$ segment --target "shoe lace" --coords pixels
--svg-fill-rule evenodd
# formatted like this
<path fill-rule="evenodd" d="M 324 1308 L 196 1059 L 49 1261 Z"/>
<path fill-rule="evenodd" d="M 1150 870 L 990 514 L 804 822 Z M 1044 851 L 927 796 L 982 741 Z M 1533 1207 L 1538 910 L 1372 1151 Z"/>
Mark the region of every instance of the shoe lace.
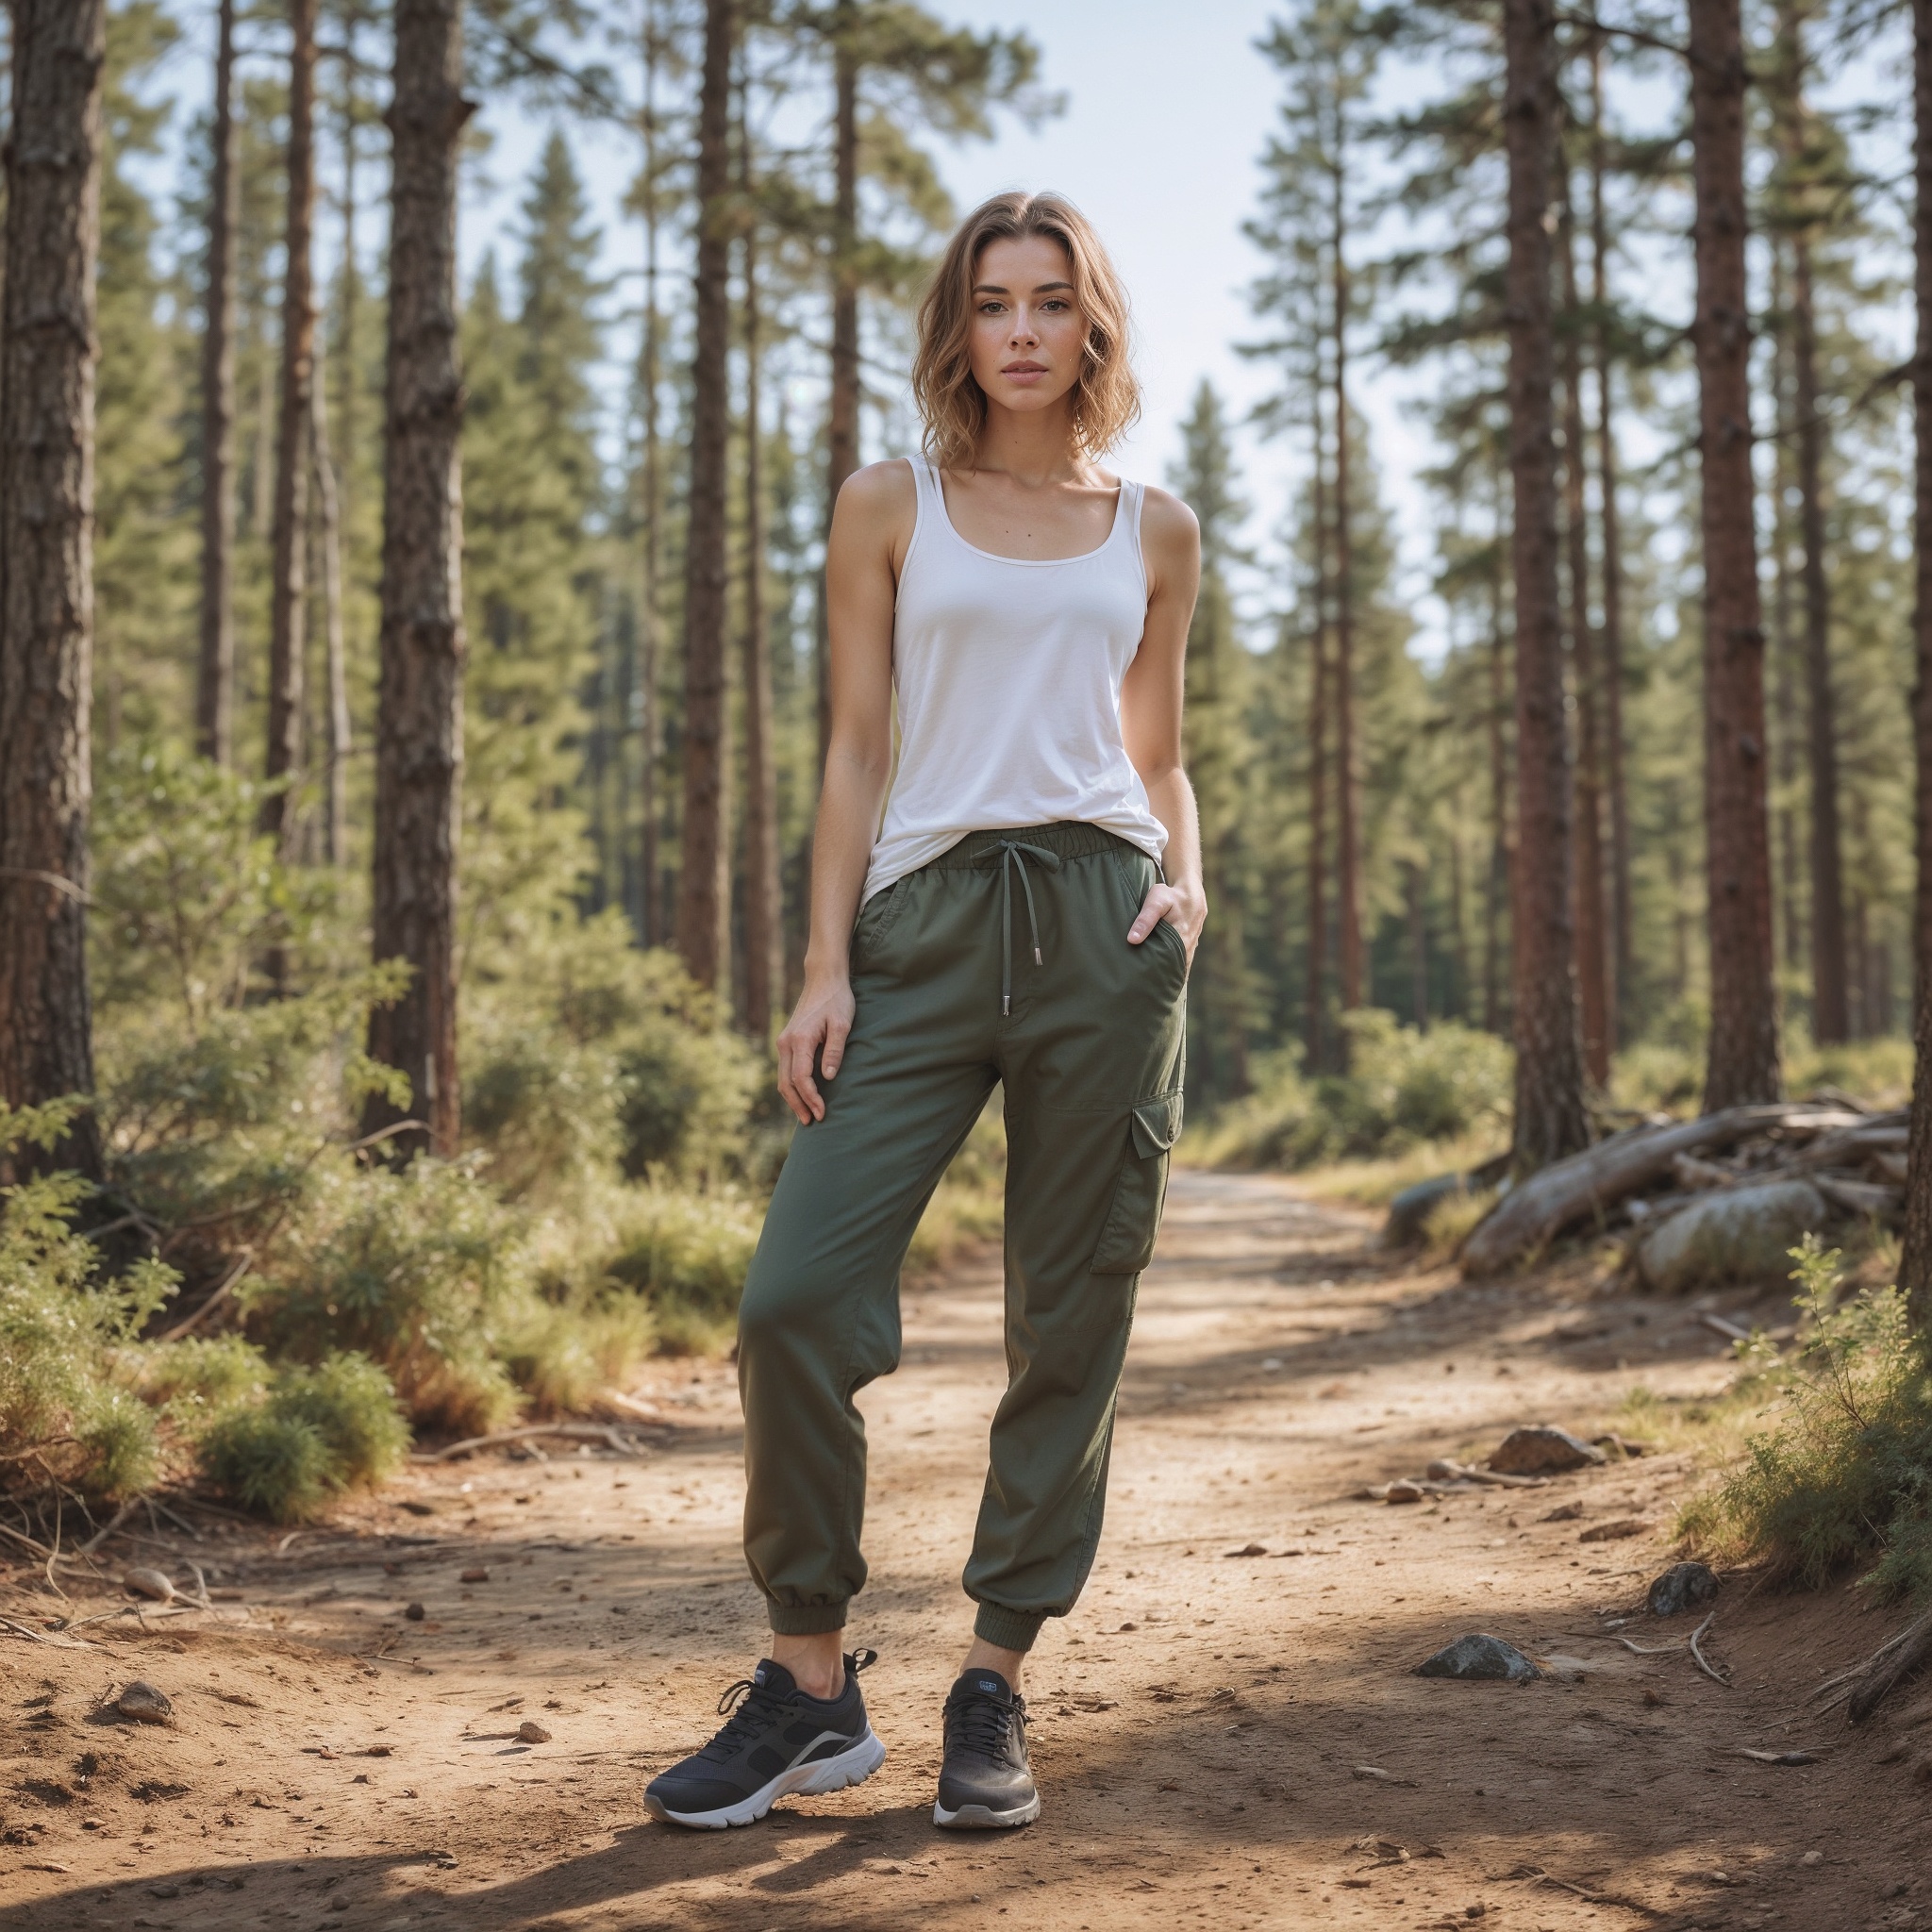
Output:
<path fill-rule="evenodd" d="M 971 1690 L 951 1695 L 945 1707 L 945 1723 L 949 1744 L 994 1758 L 1004 1756 L 1015 1724 L 1024 1732 L 1027 1720 L 1024 1700 L 1016 1694 L 1009 1706 L 981 1692 Z"/>
<path fill-rule="evenodd" d="M 732 1684 L 720 1698 L 716 1712 L 728 1720 L 701 1754 L 722 1759 L 729 1757 L 777 1719 L 784 1700 L 770 1687 L 748 1678 Z"/>

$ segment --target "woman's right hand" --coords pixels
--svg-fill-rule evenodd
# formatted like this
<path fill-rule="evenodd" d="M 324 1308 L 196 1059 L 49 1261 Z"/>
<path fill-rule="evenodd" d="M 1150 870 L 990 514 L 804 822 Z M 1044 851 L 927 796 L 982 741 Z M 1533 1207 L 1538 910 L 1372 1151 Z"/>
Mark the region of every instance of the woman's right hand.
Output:
<path fill-rule="evenodd" d="M 802 1125 L 824 1119 L 826 1106 L 814 1078 L 815 1059 L 827 1082 L 836 1076 L 855 1014 L 855 1001 L 848 975 L 843 973 L 808 978 L 794 1012 L 777 1041 L 777 1082 L 780 1093 Z"/>

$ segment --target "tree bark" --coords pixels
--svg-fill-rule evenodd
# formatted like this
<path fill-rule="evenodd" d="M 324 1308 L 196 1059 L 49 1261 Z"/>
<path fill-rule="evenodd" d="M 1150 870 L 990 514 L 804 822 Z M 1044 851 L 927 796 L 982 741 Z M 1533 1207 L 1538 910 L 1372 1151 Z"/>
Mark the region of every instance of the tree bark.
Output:
<path fill-rule="evenodd" d="M 726 857 L 724 833 L 724 724 L 727 572 L 725 499 L 728 430 L 730 183 L 729 99 L 735 26 L 733 0 L 708 0 L 698 119 L 697 199 L 689 505 L 686 543 L 683 754 L 683 817 L 676 944 L 687 970 L 699 985 L 718 990 L 726 955 L 723 927 L 729 907 L 722 887 Z"/>
<path fill-rule="evenodd" d="M 1427 1032 L 1429 1012 L 1429 989 L 1426 914 L 1422 866 L 1413 860 L 1405 863 L 1405 887 L 1410 955 L 1412 1021 L 1419 1034 Z"/>
<path fill-rule="evenodd" d="M 760 1045 L 770 1037 L 774 1011 L 784 996 L 784 971 L 777 821 L 775 749 L 773 735 L 774 705 L 765 591 L 765 508 L 762 475 L 761 370 L 762 344 L 758 275 L 758 226 L 754 197 L 751 129 L 741 90 L 740 147 L 741 196 L 744 208 L 742 294 L 745 344 L 745 507 L 741 674 L 744 729 L 744 1017 L 746 1032 Z"/>
<path fill-rule="evenodd" d="M 1316 552 L 1315 610 L 1310 641 L 1308 851 L 1307 865 L 1307 1001 L 1305 1034 L 1305 1066 L 1310 1075 L 1324 1070 L 1324 1004 L 1328 936 L 1326 926 L 1326 860 L 1327 628 L 1329 580 L 1329 534 L 1326 502 L 1326 468 L 1319 380 L 1313 386 L 1314 425 L 1312 527 Z"/>
<path fill-rule="evenodd" d="M 1584 1148 L 1590 1140 L 1577 1009 L 1572 902 L 1573 800 L 1565 740 L 1552 397 L 1554 379 L 1550 233 L 1546 221 L 1555 165 L 1557 119 L 1555 18 L 1551 0 L 1505 0 L 1506 134 L 1508 162 L 1508 375 L 1516 673 L 1517 794 L 1515 860 L 1511 878 L 1513 1030 L 1516 1057 L 1513 1167 L 1522 1176 Z"/>
<path fill-rule="evenodd" d="M 1800 864 L 1795 806 L 1798 735 L 1796 692 L 1793 680 L 1789 496 L 1791 486 L 1790 446 L 1793 439 L 1790 374 L 1790 330 L 1784 321 L 1787 300 L 1784 243 L 1774 236 L 1770 265 L 1771 312 L 1780 321 L 1774 345 L 1772 382 L 1775 428 L 1770 514 L 1773 599 L 1769 643 L 1774 655 L 1773 701 L 1775 733 L 1777 805 L 1774 828 L 1779 887 L 1778 901 L 1782 960 L 1795 977 L 1803 958 L 1803 922 L 1800 909 Z"/>
<path fill-rule="evenodd" d="M 1849 1038 L 1841 846 L 1835 706 L 1831 668 L 1829 591 L 1826 572 L 1824 490 L 1824 434 L 1817 377 L 1815 320 L 1809 242 L 1802 233 L 1792 242 L 1791 359 L 1797 423 L 1798 477 L 1806 620 L 1805 658 L 1810 816 L 1812 1030 L 1819 1043 L 1839 1043 Z"/>
<path fill-rule="evenodd" d="M 1575 713 L 1574 807 L 1577 972 L 1585 1070 L 1597 1090 L 1607 1089 L 1614 1039 L 1616 996 L 1605 896 L 1599 669 L 1591 615 L 1582 326 L 1574 255 L 1574 227 L 1567 161 L 1558 166 L 1562 291 L 1568 323 L 1563 350 L 1564 427 L 1563 494 L 1569 591 L 1569 625 Z"/>
<path fill-rule="evenodd" d="M 1916 341 L 1911 375 L 1915 434 L 1915 606 L 1913 618 L 1916 879 L 1912 924 L 1914 1065 L 1902 1252 L 1898 1281 L 1923 1350 L 1932 1351 L 1932 0 L 1912 0 L 1914 147 L 1914 277 Z"/>
<path fill-rule="evenodd" d="M 285 855 L 289 850 L 295 819 L 291 791 L 303 760 L 302 730 L 306 652 L 307 547 L 315 324 L 311 252 L 315 183 L 313 125 L 317 0 L 291 0 L 291 48 L 290 68 L 287 206 L 278 425 L 273 544 L 267 742 L 261 824 Z"/>
<path fill-rule="evenodd" d="M 456 1151 L 461 1119 L 457 1054 L 457 895 L 465 642 L 462 619 L 460 445 L 463 395 L 458 351 L 456 221 L 459 137 L 475 105 L 462 97 L 461 0 L 395 0 L 393 96 L 389 113 L 392 156 L 383 548 L 373 909 L 375 960 L 403 959 L 413 969 L 408 988 L 395 1003 L 371 1015 L 369 1052 L 408 1076 L 412 1093 L 407 1108 L 375 1096 L 364 1110 L 365 1133 L 412 1119 L 424 1123 L 386 1143 L 401 1160 L 426 1147 L 445 1157 Z"/>
<path fill-rule="evenodd" d="M 202 528 L 200 636 L 196 702 L 196 750 L 225 768 L 231 761 L 234 672 L 233 558 L 236 525 L 234 470 L 236 312 L 234 250 L 240 198 L 233 92 L 235 0 L 219 0 L 212 125 L 209 215 L 202 367 Z"/>
<path fill-rule="evenodd" d="M 6 275 L 0 296 L 0 1099 L 16 1108 L 92 1091 L 94 1084 L 86 937 L 93 620 L 92 543 L 96 339 L 95 281 L 98 243 L 107 0 L 13 0 L 10 116 L 6 150 Z M 83 1112 L 51 1151 L 24 1146 L 0 1161 L 8 1181 L 54 1167 L 102 1178 L 102 1148 L 96 1117 Z"/>
<path fill-rule="evenodd" d="M 1705 639 L 1705 776 L 1711 1022 L 1704 1099 L 1706 1110 L 1776 1099 L 1781 1088 L 1772 924 L 1761 625 L 1754 516 L 1743 156 L 1745 76 L 1739 0 L 1692 0 L 1688 8 L 1695 202 L 1696 317 L 1692 332 L 1699 380 Z"/>
<path fill-rule="evenodd" d="M 660 932 L 658 820 L 658 683 L 661 636 L 662 519 L 663 498 L 658 398 L 661 371 L 661 321 L 658 298 L 658 204 L 656 88 L 660 42 L 656 0 L 646 0 L 643 26 L 644 94 L 642 123 L 646 306 L 641 350 L 640 385 L 643 416 L 642 506 L 642 575 L 640 615 L 641 744 L 639 780 L 641 820 L 640 882 L 633 920 L 641 945 L 656 945 Z"/>
<path fill-rule="evenodd" d="M 1634 981 L 1634 943 L 1631 874 L 1632 865 L 1623 716 L 1624 658 L 1621 528 L 1618 494 L 1620 476 L 1615 435 L 1603 129 L 1602 45 L 1600 36 L 1592 43 L 1591 209 L 1592 296 L 1596 316 L 1593 342 L 1595 362 L 1601 537 L 1603 741 L 1609 808 L 1612 938 L 1615 995 L 1611 1020 L 1615 1043 L 1624 1044 L 1627 1031 L 1625 1018 Z"/>
<path fill-rule="evenodd" d="M 1505 635 L 1500 575 L 1492 575 L 1489 672 L 1488 735 L 1491 833 L 1489 864 L 1484 897 L 1484 963 L 1483 1028 L 1497 1035 L 1502 1031 L 1502 920 L 1511 867 L 1507 758 L 1504 724 L 1507 694 L 1507 640 Z"/>
<path fill-rule="evenodd" d="M 327 712 L 327 759 L 324 831 L 324 855 L 327 865 L 340 866 L 347 860 L 347 766 L 352 749 L 347 678 L 341 559 L 342 521 L 336 469 L 328 433 L 324 384 L 319 372 L 311 386 L 310 447 L 317 500 L 323 582 Z"/>
<path fill-rule="evenodd" d="M 853 0 L 839 0 L 834 9 L 834 188 L 832 280 L 832 321 L 827 418 L 826 532 L 841 488 L 858 466 L 861 388 L 859 357 L 858 234 L 858 20 Z M 822 588 L 816 641 L 816 690 L 819 767 L 822 774 L 830 735 L 829 641 Z"/>
<path fill-rule="evenodd" d="M 1331 256 L 1334 312 L 1335 480 L 1336 651 L 1332 669 L 1335 703 L 1338 826 L 1337 911 L 1339 930 L 1341 1003 L 1344 1012 L 1363 1004 L 1363 955 L 1360 907 L 1358 789 L 1354 724 L 1352 532 L 1347 373 L 1347 326 L 1350 286 L 1345 257 L 1346 233 L 1342 171 L 1343 124 L 1338 108 L 1332 176 Z"/>

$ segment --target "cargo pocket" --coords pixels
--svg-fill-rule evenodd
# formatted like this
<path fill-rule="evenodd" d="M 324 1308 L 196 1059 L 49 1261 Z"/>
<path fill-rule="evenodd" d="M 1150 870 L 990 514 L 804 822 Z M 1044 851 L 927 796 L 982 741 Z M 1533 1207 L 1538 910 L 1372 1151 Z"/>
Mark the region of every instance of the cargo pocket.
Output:
<path fill-rule="evenodd" d="M 1134 1105 L 1128 1123 L 1128 1141 L 1108 1212 L 1091 1266 L 1091 1274 L 1132 1274 L 1141 1272 L 1151 1259 L 1167 1182 L 1171 1149 L 1182 1126 L 1183 1096 L 1179 1091 Z"/>

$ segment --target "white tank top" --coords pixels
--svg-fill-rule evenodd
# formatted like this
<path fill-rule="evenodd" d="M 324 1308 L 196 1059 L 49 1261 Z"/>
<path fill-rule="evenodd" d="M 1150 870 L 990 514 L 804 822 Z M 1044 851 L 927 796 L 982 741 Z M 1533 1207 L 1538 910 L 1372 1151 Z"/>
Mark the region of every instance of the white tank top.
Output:
<path fill-rule="evenodd" d="M 915 456 L 916 523 L 897 587 L 892 658 L 900 733 L 899 761 L 865 882 L 864 899 L 940 856 L 972 832 L 1074 821 L 1098 824 L 1160 860 L 1168 836 L 1124 748 L 1120 708 L 1122 681 L 1142 640 L 1149 594 L 1140 541 L 1142 486 L 1124 481 L 1109 535 L 1097 549 L 1065 560 L 1002 558 L 967 543 L 951 524 L 936 467 Z"/>

